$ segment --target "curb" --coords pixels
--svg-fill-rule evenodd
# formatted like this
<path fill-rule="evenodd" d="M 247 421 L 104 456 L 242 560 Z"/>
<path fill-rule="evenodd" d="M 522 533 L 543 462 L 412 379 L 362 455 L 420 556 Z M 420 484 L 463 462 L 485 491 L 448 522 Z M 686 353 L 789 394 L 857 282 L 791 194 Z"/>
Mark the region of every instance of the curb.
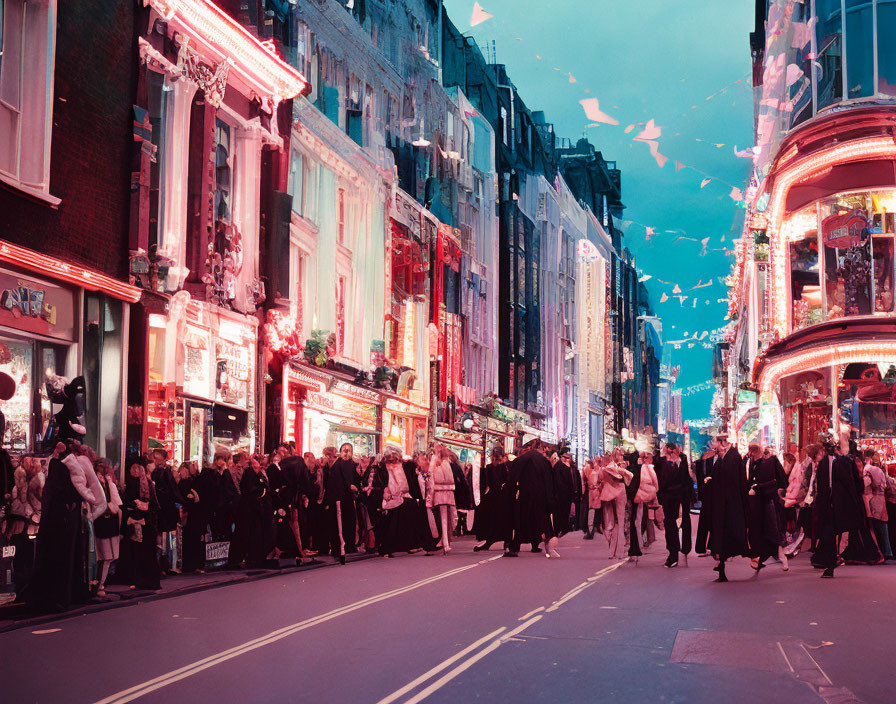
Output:
<path fill-rule="evenodd" d="M 192 585 L 134 598 L 83 605 L 64 613 L 35 616 L 16 620 L 6 625 L 0 626 L 0 634 L 33 626 L 56 622 L 87 615 L 196 593 L 216 588 L 248 583 L 285 575 L 339 565 L 338 561 L 334 559 L 300 566 L 264 570 L 259 573 L 244 573 L 229 579 Z M 379 557 L 378 553 L 360 553 L 347 556 L 347 564 Z"/>

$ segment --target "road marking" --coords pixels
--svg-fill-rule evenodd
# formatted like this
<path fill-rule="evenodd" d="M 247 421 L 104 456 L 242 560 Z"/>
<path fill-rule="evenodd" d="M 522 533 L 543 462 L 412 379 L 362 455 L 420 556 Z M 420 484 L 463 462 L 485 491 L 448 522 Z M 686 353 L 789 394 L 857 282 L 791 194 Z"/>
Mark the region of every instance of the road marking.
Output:
<path fill-rule="evenodd" d="M 825 671 L 821 667 L 805 646 L 805 644 L 801 642 L 800 646 L 818 670 L 828 683 L 829 685 L 833 685 L 832 681 Z"/>
<path fill-rule="evenodd" d="M 418 704 L 479 661 L 498 648 L 508 640 L 543 618 L 543 615 L 538 615 L 504 635 L 496 639 L 489 645 L 447 673 L 403 704 Z"/>
<path fill-rule="evenodd" d="M 485 636 L 428 671 L 392 694 L 378 702 L 378 704 L 389 704 L 418 686 L 451 665 L 455 662 L 479 647 L 483 644 L 499 635 L 505 631 L 507 627 L 502 627 Z"/>
<path fill-rule="evenodd" d="M 777 646 L 787 665 L 791 673 L 795 673 L 794 669 L 782 646 L 781 642 L 777 642 Z"/>
<path fill-rule="evenodd" d="M 529 612 L 523 616 L 518 619 L 518 621 L 524 621 L 539 612 L 546 608 L 542 606 Z"/>
<path fill-rule="evenodd" d="M 381 700 L 376 704 L 391 704 L 456 661 L 465 654 L 472 652 L 491 639 L 491 643 L 468 658 L 431 684 L 409 699 L 405 700 L 402 704 L 418 704 L 481 660 L 507 642 L 512 641 L 516 642 L 534 638 L 542 639 L 536 636 L 528 636 L 524 638 L 515 638 L 518 634 L 543 618 L 545 614 L 553 612 L 592 585 L 597 580 L 626 563 L 619 562 L 597 572 L 593 577 L 570 590 L 548 608 L 541 606 L 517 620 L 526 622 L 502 635 L 498 635 L 503 629 L 481 639 L 459 653 L 444 661 L 387 697 Z"/>
<path fill-rule="evenodd" d="M 282 628 L 224 651 L 212 655 L 165 674 L 116 693 L 96 702 L 95 704 L 124 704 L 164 687 L 196 674 L 204 670 L 312 627 L 363 608 L 409 592 L 477 567 L 482 563 L 477 562 L 436 575 L 406 586 L 376 595 L 354 603 Z M 497 559 L 502 556 L 497 556 L 487 561 Z"/>

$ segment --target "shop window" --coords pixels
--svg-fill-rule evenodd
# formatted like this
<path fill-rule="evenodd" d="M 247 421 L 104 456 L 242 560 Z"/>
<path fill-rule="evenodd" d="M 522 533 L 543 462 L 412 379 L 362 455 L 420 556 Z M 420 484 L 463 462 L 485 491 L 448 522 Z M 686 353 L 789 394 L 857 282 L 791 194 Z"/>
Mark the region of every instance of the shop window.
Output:
<path fill-rule="evenodd" d="M 0 174 L 17 186 L 47 194 L 49 190 L 49 157 L 55 40 L 56 1 L 28 2 L 24 0 L 0 0 Z"/>
<path fill-rule="evenodd" d="M 291 154 L 289 181 L 289 192 L 292 197 L 292 211 L 300 215 L 304 215 L 305 187 L 304 161 L 303 157 L 299 152 L 294 150 Z"/>
<path fill-rule="evenodd" d="M 346 228 L 346 198 L 344 189 L 337 189 L 337 240 L 339 244 L 346 245 L 346 240 L 345 234 Z"/>
<path fill-rule="evenodd" d="M 49 374 L 64 375 L 68 346 L 11 337 L 1 337 L 0 342 L 0 370 L 12 377 L 16 384 L 15 393 L 11 399 L 0 402 L 0 409 L 6 418 L 6 431 L 2 439 L 3 447 L 9 450 L 20 452 L 38 449 L 47 433 L 53 418 L 53 410 L 45 385 Z"/>
<path fill-rule="evenodd" d="M 818 245 L 817 232 L 813 231 L 810 237 L 790 244 L 792 311 L 793 330 L 797 330 L 822 321 L 823 317 L 822 297 L 819 276 Z"/>
<path fill-rule="evenodd" d="M 869 220 L 867 212 L 872 200 L 865 193 L 834 198 L 821 205 L 825 295 L 826 299 L 826 319 L 834 319 L 846 316 L 867 315 L 872 312 L 872 268 L 870 227 L 873 223 L 873 216 Z"/>
<path fill-rule="evenodd" d="M 86 292 L 84 302 L 84 317 L 82 371 L 86 385 L 86 429 L 85 442 L 101 455 L 118 462 L 121 454 L 121 409 L 123 348 L 122 325 L 122 306 L 121 302 L 98 293 Z"/>
<path fill-rule="evenodd" d="M 821 66 L 820 76 L 817 87 L 818 101 L 817 106 L 818 110 L 838 102 L 842 99 L 842 23 L 841 4 L 840 0 L 816 0 L 816 12 L 818 20 L 817 31 L 818 62 Z"/>
<path fill-rule="evenodd" d="M 845 0 L 846 12 L 846 41 L 847 97 L 853 99 L 871 96 L 875 94 L 874 77 L 874 65 L 873 10 L 872 3 L 868 0 Z"/>
<path fill-rule="evenodd" d="M 232 203 L 233 187 L 231 126 L 219 118 L 215 119 L 215 178 L 214 205 L 215 219 L 230 222 L 232 215 Z"/>
<path fill-rule="evenodd" d="M 893 235 L 885 236 L 872 236 L 872 244 L 874 284 L 875 312 L 893 312 L 894 306 L 893 274 L 894 270 L 894 244 Z"/>
<path fill-rule="evenodd" d="M 877 36 L 878 58 L 878 82 L 877 89 L 878 93 L 884 96 L 896 96 L 896 43 L 892 39 L 893 29 L 896 25 L 896 0 L 877 0 Z"/>
<path fill-rule="evenodd" d="M 338 354 L 342 354 L 344 350 L 345 340 L 345 306 L 346 284 L 346 277 L 338 275 L 336 287 L 336 326 L 337 348 Z"/>
<path fill-rule="evenodd" d="M 150 165 L 148 246 L 151 253 L 157 246 L 164 245 L 164 237 L 165 227 L 163 222 L 165 193 L 162 185 L 166 182 L 165 168 L 166 137 L 166 129 L 171 101 L 171 88 L 167 85 L 165 75 L 152 71 L 147 71 L 148 109 L 152 133 L 151 139 L 156 151 Z"/>

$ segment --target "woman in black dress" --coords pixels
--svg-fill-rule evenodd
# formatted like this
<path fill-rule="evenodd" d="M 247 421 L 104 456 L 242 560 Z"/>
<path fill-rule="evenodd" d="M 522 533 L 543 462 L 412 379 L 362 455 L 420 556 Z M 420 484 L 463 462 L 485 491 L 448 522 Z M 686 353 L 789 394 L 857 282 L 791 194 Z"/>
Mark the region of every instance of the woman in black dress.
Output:
<path fill-rule="evenodd" d="M 200 473 L 197 462 L 185 462 L 180 466 L 178 488 L 184 502 L 184 509 L 185 515 L 183 527 L 183 572 L 197 571 L 203 573 L 205 564 L 205 548 L 204 537 L 208 529 L 209 520 L 208 501 L 201 489 L 199 478 Z"/>
<path fill-rule="evenodd" d="M 158 526 L 160 507 L 150 473 L 153 468 L 145 458 L 137 457 L 130 460 L 128 464 L 129 468 L 126 477 L 122 529 L 124 539 L 121 549 L 121 558 L 119 562 L 125 582 L 133 588 L 152 590 L 160 590 L 160 569 L 157 552 Z"/>
<path fill-rule="evenodd" d="M 252 458 L 242 476 L 240 490 L 242 533 L 247 556 L 247 567 L 261 567 L 275 548 L 274 512 L 269 482 L 257 459 Z"/>
<path fill-rule="evenodd" d="M 503 447 L 497 446 L 492 450 L 492 462 L 486 466 L 483 473 L 482 492 L 480 504 L 475 514 L 474 528 L 477 539 L 484 542 L 474 547 L 474 552 L 487 551 L 495 542 L 502 542 L 507 549 L 512 537 L 513 498 L 509 490 L 508 480 L 509 476 L 509 464 Z"/>

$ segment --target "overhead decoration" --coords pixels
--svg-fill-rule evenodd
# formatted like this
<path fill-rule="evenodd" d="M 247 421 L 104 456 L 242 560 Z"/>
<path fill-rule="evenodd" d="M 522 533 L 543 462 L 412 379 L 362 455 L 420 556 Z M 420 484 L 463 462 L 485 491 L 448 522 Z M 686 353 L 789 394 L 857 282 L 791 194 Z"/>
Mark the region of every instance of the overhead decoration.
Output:
<path fill-rule="evenodd" d="M 474 5 L 469 26 L 474 27 L 492 18 L 493 14 L 486 12 L 482 7 L 478 1 L 474 3 Z"/>

